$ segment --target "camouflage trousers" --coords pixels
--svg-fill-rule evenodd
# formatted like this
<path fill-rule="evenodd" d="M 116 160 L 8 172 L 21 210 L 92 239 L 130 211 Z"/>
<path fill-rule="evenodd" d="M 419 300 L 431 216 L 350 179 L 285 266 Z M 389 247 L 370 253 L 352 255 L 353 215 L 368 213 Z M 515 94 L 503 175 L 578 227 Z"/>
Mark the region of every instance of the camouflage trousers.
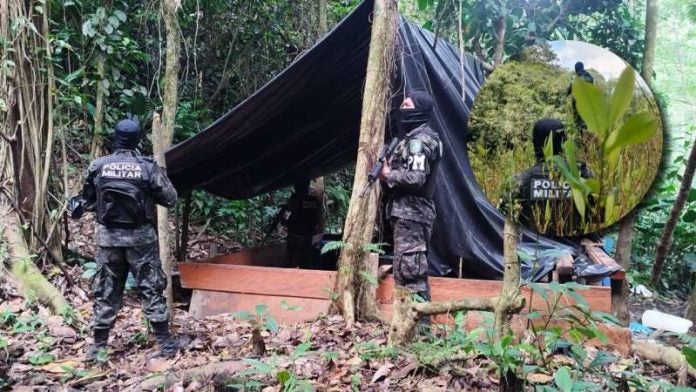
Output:
<path fill-rule="evenodd" d="M 99 247 L 96 258 L 97 264 L 97 270 L 92 283 L 92 293 L 94 298 L 93 313 L 91 326 L 92 330 L 109 329 L 113 326 L 119 311 L 123 303 L 123 294 L 128 272 L 131 271 L 135 279 L 136 287 L 139 292 L 143 312 L 150 322 L 162 322 L 168 320 L 168 313 L 163 291 L 166 286 L 166 278 L 159 259 L 158 243 L 154 242 L 146 245 L 127 247 Z"/>
<path fill-rule="evenodd" d="M 407 287 L 418 294 L 426 300 L 430 300 L 430 290 L 428 282 L 428 270 L 427 251 L 432 231 L 432 225 L 406 219 L 398 218 L 392 218 L 391 222 L 393 227 L 394 248 L 393 269 L 394 277 L 396 284 Z"/>

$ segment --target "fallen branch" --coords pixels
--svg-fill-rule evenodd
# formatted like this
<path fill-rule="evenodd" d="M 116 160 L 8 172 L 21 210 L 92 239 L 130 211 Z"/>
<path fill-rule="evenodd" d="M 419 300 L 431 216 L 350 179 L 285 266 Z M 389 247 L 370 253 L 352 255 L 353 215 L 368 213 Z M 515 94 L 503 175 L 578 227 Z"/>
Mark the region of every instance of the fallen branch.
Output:
<path fill-rule="evenodd" d="M 686 366 L 688 375 L 696 379 L 696 369 L 687 364 L 685 357 L 680 350 L 673 347 L 668 347 L 652 343 L 639 341 L 640 342 L 634 342 L 631 346 L 632 351 L 644 359 L 663 364 L 676 371 L 678 371 Z"/>
<path fill-rule="evenodd" d="M 226 378 L 247 368 L 247 366 L 244 362 L 237 360 L 226 361 L 211 363 L 194 368 L 181 370 L 173 373 L 169 373 L 157 376 L 145 380 L 131 389 L 135 390 L 150 390 L 165 389 L 178 382 L 187 383 L 195 379 L 199 379 Z"/>

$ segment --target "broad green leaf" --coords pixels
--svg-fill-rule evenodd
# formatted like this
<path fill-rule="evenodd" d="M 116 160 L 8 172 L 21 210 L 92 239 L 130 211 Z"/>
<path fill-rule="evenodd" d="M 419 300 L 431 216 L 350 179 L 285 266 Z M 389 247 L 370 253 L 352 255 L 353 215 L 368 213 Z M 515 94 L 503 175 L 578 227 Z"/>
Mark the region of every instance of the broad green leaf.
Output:
<path fill-rule="evenodd" d="M 311 342 L 306 342 L 299 344 L 296 348 L 294 352 L 294 356 L 298 357 L 303 355 L 308 352 L 311 347 Z"/>
<path fill-rule="evenodd" d="M 277 333 L 279 328 L 274 318 L 270 317 L 266 317 L 265 322 L 265 327 L 269 332 L 273 333 Z"/>
<path fill-rule="evenodd" d="M 126 14 L 122 11 L 121 10 L 117 10 L 113 12 L 115 13 L 114 14 L 121 22 L 125 22 L 127 18 Z"/>
<path fill-rule="evenodd" d="M 688 210 L 682 217 L 682 221 L 687 223 L 691 223 L 695 221 L 696 221 L 696 210 Z"/>
<path fill-rule="evenodd" d="M 589 131 L 596 133 L 602 140 L 609 127 L 607 103 L 604 94 L 600 88 L 577 77 L 573 83 L 572 93 L 575 99 L 577 109 L 581 117 L 587 125 Z"/>
<path fill-rule="evenodd" d="M 572 196 L 575 208 L 576 208 L 581 218 L 582 223 L 584 224 L 586 215 L 586 205 L 585 198 L 582 192 L 576 188 L 572 188 L 571 191 Z"/>
<path fill-rule="evenodd" d="M 611 134 L 604 147 L 605 155 L 608 155 L 622 147 L 645 142 L 653 136 L 657 130 L 658 123 L 656 118 L 651 112 L 639 112 L 629 117 L 619 130 Z"/>
<path fill-rule="evenodd" d="M 612 192 L 607 195 L 605 202 L 604 221 L 605 223 L 612 222 L 614 221 L 615 201 L 616 195 Z"/>
<path fill-rule="evenodd" d="M 236 318 L 247 320 L 252 320 L 254 317 L 250 312 L 246 311 L 239 311 L 231 314 L 231 317 Z"/>
<path fill-rule="evenodd" d="M 575 178 L 580 178 L 579 168 L 577 164 L 575 146 L 573 140 L 569 139 L 564 142 L 563 147 L 569 168 L 570 172 L 572 173 Z"/>
<path fill-rule="evenodd" d="M 589 189 L 592 194 L 598 194 L 600 189 L 600 185 L 599 181 L 595 178 L 590 178 L 585 180 L 585 184 Z"/>
<path fill-rule="evenodd" d="M 276 379 L 281 386 L 285 386 L 285 385 L 291 378 L 291 376 L 288 370 L 282 370 L 276 374 Z"/>
<path fill-rule="evenodd" d="M 687 199 L 687 202 L 692 202 L 696 201 L 696 189 L 690 189 Z"/>
<path fill-rule="evenodd" d="M 612 125 L 622 118 L 625 112 L 629 106 L 633 97 L 633 93 L 635 84 L 635 71 L 629 66 L 626 67 L 620 76 L 611 98 L 610 107 L 610 116 L 609 120 Z"/>
<path fill-rule="evenodd" d="M 255 307 L 255 311 L 258 315 L 262 315 L 267 313 L 268 306 L 264 304 L 257 304 Z"/>
<path fill-rule="evenodd" d="M 565 392 L 569 392 L 572 390 L 573 384 L 568 368 L 564 366 L 560 368 L 556 371 L 554 379 L 556 385 L 561 391 Z"/>
<path fill-rule="evenodd" d="M 696 367 L 696 350 L 688 346 L 684 346 L 682 349 L 682 353 L 683 353 L 687 361 L 692 367 Z"/>

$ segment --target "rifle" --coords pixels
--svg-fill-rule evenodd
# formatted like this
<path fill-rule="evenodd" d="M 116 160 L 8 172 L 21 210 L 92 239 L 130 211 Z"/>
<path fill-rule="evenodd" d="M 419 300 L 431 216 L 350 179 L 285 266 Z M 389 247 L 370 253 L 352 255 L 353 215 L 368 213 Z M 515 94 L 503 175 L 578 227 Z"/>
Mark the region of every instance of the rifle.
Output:
<path fill-rule="evenodd" d="M 261 245 L 264 245 L 278 224 L 279 224 L 288 208 L 289 203 L 285 203 L 287 204 L 283 205 L 274 218 L 267 230 L 263 239 L 262 240 Z"/>
<path fill-rule="evenodd" d="M 399 141 L 398 137 L 393 137 L 389 145 L 384 145 L 381 150 L 377 160 L 373 165 L 371 170 L 368 174 L 368 182 L 364 186 L 360 194 L 360 197 L 363 198 L 372 184 L 376 181 L 386 161 L 390 158 L 397 146 Z"/>

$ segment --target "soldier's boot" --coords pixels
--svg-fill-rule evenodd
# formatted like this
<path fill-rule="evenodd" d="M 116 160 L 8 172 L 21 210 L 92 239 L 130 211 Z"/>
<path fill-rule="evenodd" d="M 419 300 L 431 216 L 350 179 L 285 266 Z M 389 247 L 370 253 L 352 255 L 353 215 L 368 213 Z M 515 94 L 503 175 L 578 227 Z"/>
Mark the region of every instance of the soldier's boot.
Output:
<path fill-rule="evenodd" d="M 170 335 L 168 321 L 153 323 L 152 324 L 155 335 L 160 347 L 160 351 L 159 356 L 169 358 L 173 358 L 182 347 L 178 339 Z"/>
<path fill-rule="evenodd" d="M 105 362 L 107 358 L 108 350 L 108 345 L 109 329 L 98 329 L 93 331 L 93 337 L 94 341 L 87 350 L 85 360 L 88 362 L 92 362 L 96 361 Z"/>

